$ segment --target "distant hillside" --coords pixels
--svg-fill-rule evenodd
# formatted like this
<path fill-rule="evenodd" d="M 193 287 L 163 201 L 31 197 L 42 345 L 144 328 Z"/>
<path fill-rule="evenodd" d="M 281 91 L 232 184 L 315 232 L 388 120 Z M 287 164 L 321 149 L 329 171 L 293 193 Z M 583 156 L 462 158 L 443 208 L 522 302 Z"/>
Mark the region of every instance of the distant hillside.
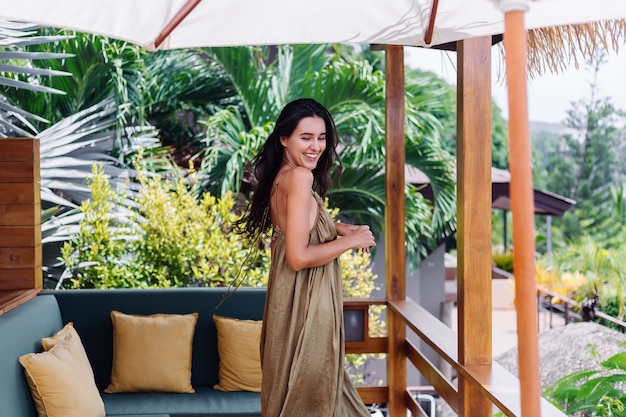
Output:
<path fill-rule="evenodd" d="M 560 135 L 568 132 L 571 129 L 561 124 L 531 121 L 530 124 L 530 129 L 532 133 L 539 132 L 546 132 L 555 134 Z"/>

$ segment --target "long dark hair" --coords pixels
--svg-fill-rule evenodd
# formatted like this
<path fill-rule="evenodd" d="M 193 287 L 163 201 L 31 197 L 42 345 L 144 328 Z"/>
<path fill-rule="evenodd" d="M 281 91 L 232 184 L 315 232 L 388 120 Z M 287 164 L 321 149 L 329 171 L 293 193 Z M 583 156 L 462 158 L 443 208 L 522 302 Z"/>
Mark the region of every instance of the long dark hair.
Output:
<path fill-rule="evenodd" d="M 326 147 L 321 156 L 316 167 L 312 172 L 314 177 L 313 189 L 323 197 L 331 187 L 330 172 L 336 160 L 340 164 L 336 149 L 338 141 L 338 137 L 334 121 L 329 111 L 315 100 L 308 98 L 301 98 L 287 104 L 280 113 L 273 130 L 252 162 L 253 169 L 256 185 L 246 213 L 236 224 L 238 231 L 248 238 L 254 241 L 270 229 L 269 212 L 269 204 L 273 183 L 281 166 L 283 159 L 284 149 L 280 142 L 281 137 L 290 136 L 304 117 L 319 117 L 324 120 L 326 129 Z"/>

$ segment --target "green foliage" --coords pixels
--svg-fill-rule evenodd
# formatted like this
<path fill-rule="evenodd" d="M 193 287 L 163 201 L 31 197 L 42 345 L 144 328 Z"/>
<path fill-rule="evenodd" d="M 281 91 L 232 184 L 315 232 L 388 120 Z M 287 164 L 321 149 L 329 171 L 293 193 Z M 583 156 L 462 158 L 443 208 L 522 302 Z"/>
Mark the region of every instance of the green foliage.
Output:
<path fill-rule="evenodd" d="M 254 249 L 236 233 L 231 232 L 232 224 L 239 217 L 233 212 L 234 200 L 229 192 L 220 199 L 205 193 L 200 200 L 196 200 L 190 190 L 181 179 L 175 184 L 155 178 L 149 180 L 141 178 L 143 187 L 137 199 L 139 210 L 145 220 L 139 223 L 141 237 L 133 247 L 137 263 L 142 266 L 142 273 L 146 280 L 152 280 L 159 286 L 226 286 L 237 277 L 240 266 L 245 264 L 246 285 L 259 285 L 266 280 L 268 262 L 262 260 L 255 265 L 250 265 L 246 262 L 246 254 Z M 265 259 L 268 255 L 267 250 L 259 249 L 259 257 Z"/>
<path fill-rule="evenodd" d="M 492 258 L 495 266 L 505 271 L 509 272 L 513 272 L 513 251 L 509 249 L 504 250 L 497 250 L 492 253 Z"/>
<path fill-rule="evenodd" d="M 94 174 L 89 183 L 92 199 L 85 201 L 81 207 L 85 216 L 80 225 L 80 232 L 64 245 L 62 252 L 62 259 L 71 278 L 72 286 L 78 288 L 156 287 L 183 286 L 225 286 L 239 276 L 241 265 L 247 265 L 241 273 L 245 275 L 246 285 L 264 285 L 269 263 L 268 249 L 253 249 L 249 242 L 241 241 L 240 236 L 231 232 L 232 223 L 237 217 L 233 212 L 234 200 L 230 194 L 218 199 L 206 194 L 199 200 L 194 199 L 192 191 L 180 180 L 175 184 L 157 178 L 149 179 L 140 176 L 142 190 L 127 209 L 130 214 L 127 220 L 114 210 L 126 196 L 112 191 L 108 182 L 100 168 L 94 168 Z"/>
<path fill-rule="evenodd" d="M 626 352 L 621 352 L 600 363 L 600 370 L 585 370 L 577 371 L 563 377 L 545 390 L 542 395 L 570 416 L 585 417 L 611 417 L 624 416 L 626 409 L 626 393 L 623 388 L 626 380 Z"/>
<path fill-rule="evenodd" d="M 617 248 L 607 247 L 603 244 L 589 237 L 584 237 L 555 252 L 541 260 L 548 270 L 554 272 L 558 277 L 567 273 L 580 275 L 584 277 L 584 283 L 576 289 L 572 297 L 579 302 L 593 299 L 597 297 L 599 310 L 618 318 L 622 317 L 624 313 L 624 291 L 626 264 L 626 248 Z M 613 314 L 617 309 L 617 314 Z"/>
<path fill-rule="evenodd" d="M 536 175 L 538 182 L 548 190 L 573 199 L 577 202 L 575 209 L 554 221 L 555 230 L 567 240 L 573 241 L 585 235 L 589 235 L 609 246 L 618 247 L 624 243 L 624 219 L 618 216 L 616 221 L 616 212 L 621 204 L 615 194 L 624 180 L 626 165 L 620 155 L 626 144 L 626 133 L 624 129 L 624 113 L 615 108 L 608 97 L 598 97 L 598 72 L 603 63 L 603 56 L 599 55 L 590 67 L 594 79 L 590 86 L 590 96 L 573 103 L 565 123 L 570 128 L 569 132 L 543 145 L 542 152 L 537 154 Z"/>
<path fill-rule="evenodd" d="M 127 266 L 128 243 L 126 239 L 129 223 L 123 216 L 115 214 L 115 208 L 120 207 L 125 193 L 114 191 L 104 174 L 102 165 L 93 165 L 93 177 L 88 181 L 92 197 L 82 203 L 80 209 L 84 216 L 79 225 L 79 232 L 71 237 L 71 240 L 65 242 L 61 250 L 61 256 L 67 270 L 71 276 L 71 285 L 75 288 L 103 288 L 145 286 L 136 281 L 132 269 Z"/>

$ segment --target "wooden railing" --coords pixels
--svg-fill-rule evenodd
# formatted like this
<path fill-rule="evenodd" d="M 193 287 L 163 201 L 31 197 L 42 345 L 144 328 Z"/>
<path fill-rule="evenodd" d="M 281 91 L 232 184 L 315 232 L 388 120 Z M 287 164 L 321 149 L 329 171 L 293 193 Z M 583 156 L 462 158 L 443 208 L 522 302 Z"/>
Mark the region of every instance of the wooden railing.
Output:
<path fill-rule="evenodd" d="M 577 301 L 541 286 L 540 285 L 537 289 L 539 300 L 537 305 L 539 309 L 547 310 L 550 315 L 550 327 L 552 327 L 552 314 L 559 313 L 564 320 L 564 324 L 568 324 L 575 321 L 582 321 L 583 319 L 579 313 L 581 310 L 581 305 Z M 626 333 L 626 322 L 599 311 L 594 311 L 593 315 L 600 324 L 606 325 L 610 324 L 620 332 Z M 555 304 L 554 300 L 558 300 Z"/>
<path fill-rule="evenodd" d="M 346 341 L 346 353 L 388 353 L 387 347 L 389 340 L 385 337 L 370 337 L 368 330 L 369 305 L 384 305 L 402 318 L 410 330 L 431 348 L 464 378 L 466 382 L 472 385 L 480 395 L 477 401 L 487 399 L 508 417 L 521 417 L 520 392 L 519 379 L 495 362 L 487 366 L 464 366 L 459 363 L 458 354 L 458 337 L 455 332 L 418 304 L 407 298 L 402 301 L 368 300 L 344 300 L 344 311 L 360 311 L 363 319 L 364 336 L 362 341 Z M 436 393 L 458 414 L 460 397 L 454 382 L 447 377 L 413 344 L 409 340 L 405 340 L 403 353 L 409 361 L 432 386 Z M 388 403 L 390 399 L 387 387 L 359 387 L 358 390 L 365 403 Z M 414 417 L 428 417 L 428 413 L 422 408 L 411 391 L 407 387 L 403 401 L 406 407 Z M 546 400 L 542 400 L 541 407 L 542 417 L 565 417 L 563 413 Z M 393 378 L 394 374 L 387 377 Z"/>

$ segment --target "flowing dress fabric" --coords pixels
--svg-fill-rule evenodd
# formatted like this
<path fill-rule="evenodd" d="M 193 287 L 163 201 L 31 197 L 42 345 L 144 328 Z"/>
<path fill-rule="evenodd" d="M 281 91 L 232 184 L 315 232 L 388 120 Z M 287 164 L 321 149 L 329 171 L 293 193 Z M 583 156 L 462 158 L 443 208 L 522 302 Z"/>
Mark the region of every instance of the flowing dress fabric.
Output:
<path fill-rule="evenodd" d="M 340 263 L 338 259 L 319 267 L 293 271 L 285 260 L 285 234 L 275 225 L 272 237 L 272 254 L 261 340 L 261 359 L 263 375 L 261 393 L 262 417 L 370 417 L 370 413 L 364 405 L 344 367 L 344 349 L 343 306 Z M 318 206 L 315 224 L 310 233 L 310 244 L 320 244 L 337 238 L 336 229 L 319 196 L 315 194 Z"/>

